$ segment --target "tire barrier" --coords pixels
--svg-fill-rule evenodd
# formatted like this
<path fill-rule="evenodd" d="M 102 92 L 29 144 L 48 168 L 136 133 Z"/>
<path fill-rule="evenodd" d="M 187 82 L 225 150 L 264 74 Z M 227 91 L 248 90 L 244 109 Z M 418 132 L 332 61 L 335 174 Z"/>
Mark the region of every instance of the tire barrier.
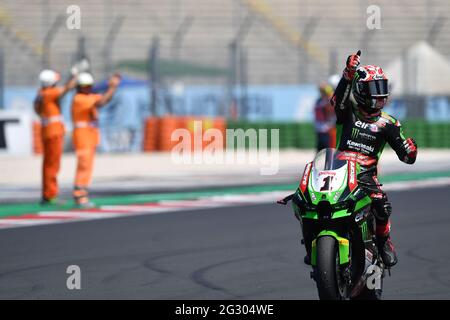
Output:
<path fill-rule="evenodd" d="M 183 129 L 190 135 L 190 147 L 192 151 L 196 148 L 203 150 L 213 141 L 204 140 L 204 133 L 209 129 L 216 129 L 220 131 L 224 140 L 222 144 L 225 148 L 225 135 L 227 124 L 225 118 L 216 118 L 189 116 L 185 116 L 181 117 L 177 116 L 165 116 L 163 117 L 150 117 L 145 120 L 144 130 L 143 149 L 144 152 L 152 152 L 159 151 L 168 152 L 172 150 L 174 146 L 181 142 L 183 139 L 172 141 L 172 133 L 178 129 Z M 196 144 L 195 145 L 194 141 L 201 142 Z"/>

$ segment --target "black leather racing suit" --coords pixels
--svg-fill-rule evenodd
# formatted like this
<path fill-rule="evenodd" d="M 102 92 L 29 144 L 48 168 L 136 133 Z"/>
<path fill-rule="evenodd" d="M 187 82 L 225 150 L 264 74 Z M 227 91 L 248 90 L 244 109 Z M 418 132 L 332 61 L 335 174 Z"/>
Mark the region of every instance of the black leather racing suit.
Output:
<path fill-rule="evenodd" d="M 373 200 L 373 207 L 376 211 L 377 229 L 377 234 L 389 233 L 389 217 L 392 210 L 386 195 L 380 187 L 377 177 L 377 164 L 385 146 L 386 142 L 391 146 L 401 161 L 411 164 L 415 162 L 415 158 L 408 157 L 407 152 L 402 145 L 406 139 L 403 134 L 403 130 L 399 121 L 386 113 L 382 112 L 380 118 L 375 122 L 366 122 L 361 120 L 355 115 L 352 103 L 349 99 L 351 83 L 342 77 L 331 100 L 336 113 L 336 147 L 338 150 L 348 152 L 350 156 L 355 156 L 362 169 L 359 179 Z"/>

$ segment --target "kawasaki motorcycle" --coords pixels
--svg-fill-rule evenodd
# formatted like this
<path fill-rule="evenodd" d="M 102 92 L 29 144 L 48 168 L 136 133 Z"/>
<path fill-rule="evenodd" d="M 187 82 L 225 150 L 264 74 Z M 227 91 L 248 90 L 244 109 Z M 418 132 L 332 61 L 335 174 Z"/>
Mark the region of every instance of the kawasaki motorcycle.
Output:
<path fill-rule="evenodd" d="M 319 298 L 336 300 L 349 299 L 381 299 L 382 290 L 385 267 L 378 252 L 375 236 L 375 220 L 371 207 L 371 199 L 366 191 L 377 186 L 366 185 L 358 179 L 360 167 L 352 153 L 339 151 L 330 148 L 319 151 L 314 160 L 306 165 L 300 184 L 295 193 L 278 202 L 284 204 L 291 201 L 296 216 L 300 222 L 303 233 L 303 240 L 312 268 L 311 277 L 316 282 Z"/>

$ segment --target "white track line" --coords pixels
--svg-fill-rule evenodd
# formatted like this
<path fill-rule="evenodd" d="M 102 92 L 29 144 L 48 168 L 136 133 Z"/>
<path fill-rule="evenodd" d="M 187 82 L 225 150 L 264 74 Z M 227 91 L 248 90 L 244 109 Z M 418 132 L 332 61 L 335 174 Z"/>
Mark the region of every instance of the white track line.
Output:
<path fill-rule="evenodd" d="M 196 209 L 197 210 L 219 207 L 239 206 L 257 204 L 274 203 L 278 200 L 289 194 L 289 190 L 285 191 L 272 191 L 256 193 L 238 194 L 228 194 L 213 196 L 200 197 L 195 200 L 163 200 L 159 202 L 127 205 L 106 205 L 90 210 L 44 211 L 37 213 L 35 218 L 8 217 L 0 220 L 0 229 L 60 223 L 112 218 L 134 215 L 147 215 L 190 210 Z M 387 191 L 392 190 L 404 190 L 426 188 L 437 186 L 446 186 L 450 185 L 450 177 L 445 177 L 441 178 L 434 178 L 423 180 L 395 182 L 385 184 L 382 188 Z"/>
<path fill-rule="evenodd" d="M 134 205 L 107 205 L 99 207 L 102 210 L 121 210 L 126 211 L 129 213 L 141 213 L 168 212 L 181 209 L 184 207 L 178 207 L 180 208 L 174 207 L 153 207 L 149 206 L 149 207 Z"/>
<path fill-rule="evenodd" d="M 38 225 L 56 223 L 61 222 L 64 220 L 54 219 L 2 219 L 1 218 L 0 223 L 6 225 L 20 226 L 31 225 Z"/>
<path fill-rule="evenodd" d="M 94 218 L 113 217 L 122 215 L 120 213 L 112 212 L 104 211 L 106 212 L 94 212 L 74 211 L 50 211 L 46 212 L 40 212 L 36 215 L 43 217 L 57 217 L 78 218 L 92 219 Z"/>

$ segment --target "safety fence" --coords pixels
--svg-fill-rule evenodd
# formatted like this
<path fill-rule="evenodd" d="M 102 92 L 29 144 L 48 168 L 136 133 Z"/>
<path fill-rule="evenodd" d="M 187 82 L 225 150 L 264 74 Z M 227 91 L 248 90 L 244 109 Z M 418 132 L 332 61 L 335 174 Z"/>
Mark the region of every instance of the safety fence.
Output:
<path fill-rule="evenodd" d="M 273 129 L 279 129 L 279 146 L 281 149 L 290 148 L 298 148 L 302 149 L 315 148 L 316 144 L 316 136 L 313 123 L 305 122 L 296 123 L 276 122 L 256 122 L 234 121 L 227 124 L 227 128 L 232 129 L 242 128 L 243 130 L 252 129 L 266 129 L 269 131 Z M 416 140 L 419 147 L 428 148 L 450 148 L 450 122 L 434 123 L 428 122 L 421 120 L 406 120 L 401 122 L 406 136 L 412 137 Z"/>
<path fill-rule="evenodd" d="M 270 131 L 278 129 L 279 139 L 279 148 L 283 149 L 286 148 L 300 148 L 304 149 L 315 148 L 316 140 L 314 129 L 314 124 L 306 122 L 300 123 L 272 122 L 256 122 L 232 121 L 227 124 L 227 129 L 242 129 L 246 131 L 250 129 L 258 130 L 267 130 L 267 137 L 271 137 Z M 271 147 L 273 143 L 272 139 L 267 138 L 267 146 Z"/>
<path fill-rule="evenodd" d="M 237 121 L 227 121 L 223 118 L 216 118 L 185 116 L 186 117 L 167 116 L 163 117 L 150 117 L 145 120 L 142 145 L 142 151 L 147 152 L 169 152 L 182 141 L 181 136 L 188 137 L 192 151 L 197 143 L 198 148 L 204 149 L 211 141 L 205 138 L 204 133 L 209 129 L 217 129 L 222 133 L 223 145 L 230 145 L 230 141 L 226 141 L 226 129 L 241 129 L 244 133 L 251 129 L 255 130 L 258 137 L 260 130 L 266 130 L 266 142 L 268 148 L 272 146 L 271 130 L 278 130 L 279 144 L 280 149 L 292 148 L 297 149 L 312 149 L 316 147 L 316 135 L 313 123 L 307 122 L 290 123 L 284 122 L 259 122 Z M 421 120 L 404 120 L 402 124 L 406 136 L 413 137 L 420 148 L 450 148 L 450 122 L 432 123 Z M 33 150 L 35 154 L 42 154 L 42 143 L 40 137 L 40 123 L 33 123 Z M 179 134 L 173 140 L 173 132 L 178 129 L 186 130 Z M 244 146 L 249 147 L 251 143 L 246 138 Z"/>

